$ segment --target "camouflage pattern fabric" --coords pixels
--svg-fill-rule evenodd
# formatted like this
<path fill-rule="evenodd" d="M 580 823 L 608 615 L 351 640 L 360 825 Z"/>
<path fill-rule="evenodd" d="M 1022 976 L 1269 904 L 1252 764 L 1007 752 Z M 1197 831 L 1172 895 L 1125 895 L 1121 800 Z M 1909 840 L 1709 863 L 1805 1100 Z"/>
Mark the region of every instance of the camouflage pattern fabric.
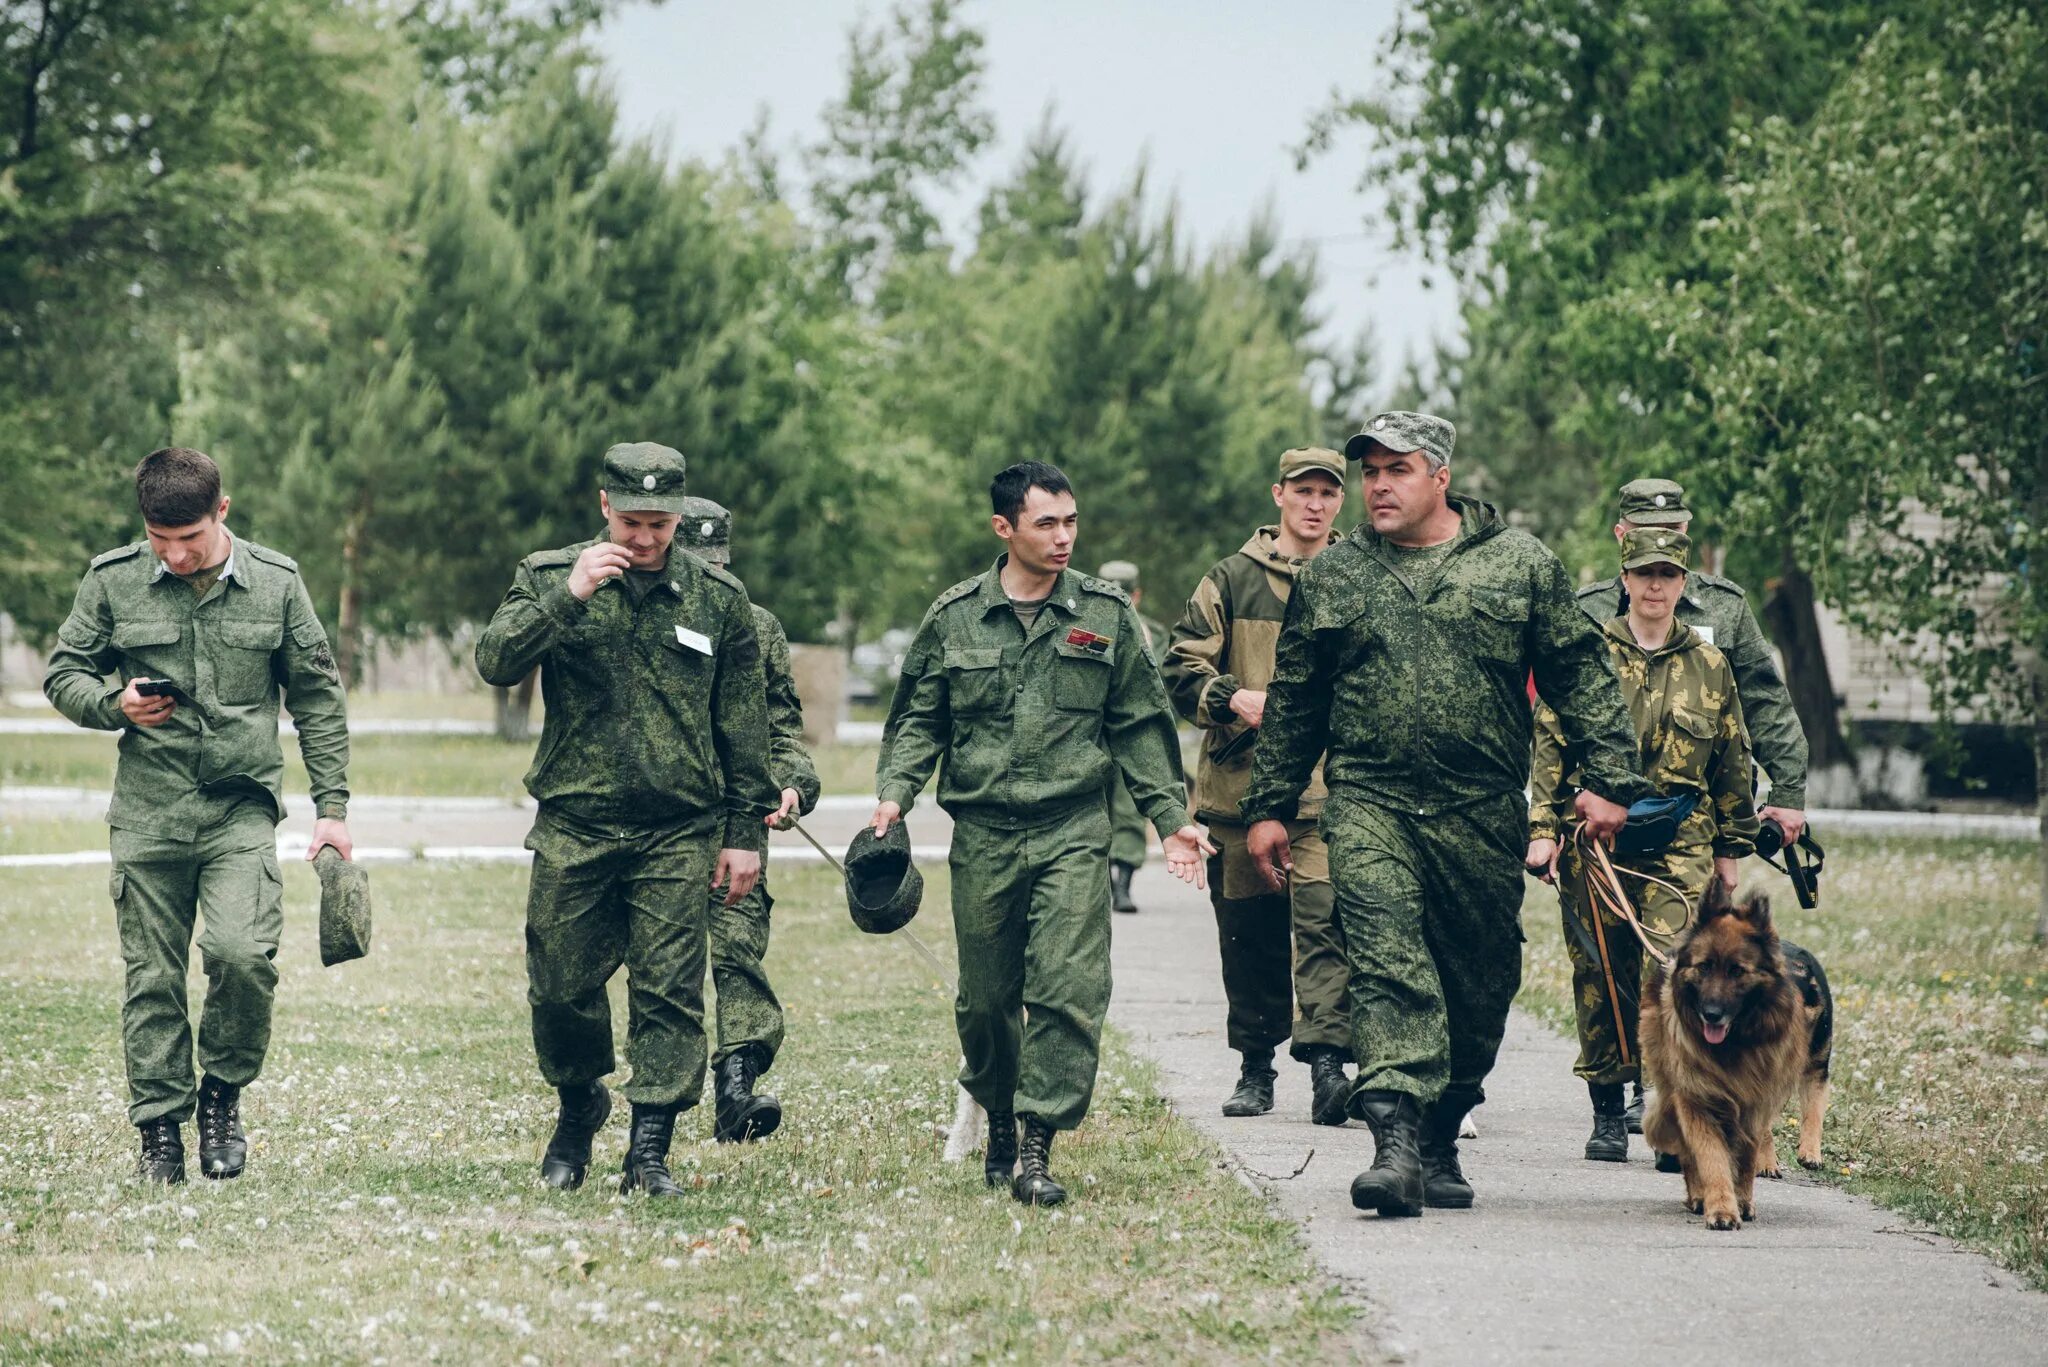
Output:
<path fill-rule="evenodd" d="M 1121 777 L 1113 776 L 1110 791 L 1110 808 L 1112 827 L 1111 860 L 1136 867 L 1142 866 L 1146 861 L 1148 846 L 1145 822 Z M 1164 662 L 1169 633 L 1164 625 L 1140 613 L 1138 617 L 1150 656 L 1156 662 Z"/>

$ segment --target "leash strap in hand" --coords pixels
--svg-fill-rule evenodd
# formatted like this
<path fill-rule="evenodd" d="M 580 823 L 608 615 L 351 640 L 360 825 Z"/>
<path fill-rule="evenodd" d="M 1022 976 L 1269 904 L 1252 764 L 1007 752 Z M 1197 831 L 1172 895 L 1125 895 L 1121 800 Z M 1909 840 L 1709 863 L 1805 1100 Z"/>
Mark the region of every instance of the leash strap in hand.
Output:
<path fill-rule="evenodd" d="M 1629 869 L 1618 870 L 1609 857 L 1604 844 L 1588 834 L 1582 824 L 1576 834 L 1584 858 L 1588 861 L 1591 872 L 1588 882 L 1594 896 L 1596 929 L 1599 923 L 1598 911 L 1604 909 L 1629 926 L 1647 953 L 1660 965 L 1669 966 L 1670 958 L 1654 945 L 1641 925 L 1619 875 L 1625 873 L 1646 883 L 1663 887 L 1684 902 L 1689 900 L 1684 892 L 1664 880 Z"/>

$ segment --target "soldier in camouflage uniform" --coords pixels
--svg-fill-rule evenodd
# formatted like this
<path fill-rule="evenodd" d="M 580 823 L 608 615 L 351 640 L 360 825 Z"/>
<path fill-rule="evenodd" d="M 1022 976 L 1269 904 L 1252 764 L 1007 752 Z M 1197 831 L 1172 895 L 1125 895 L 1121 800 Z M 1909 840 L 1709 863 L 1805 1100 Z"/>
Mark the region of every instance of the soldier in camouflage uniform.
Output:
<path fill-rule="evenodd" d="M 742 903 L 757 882 L 776 794 L 768 769 L 770 739 L 760 645 L 745 589 L 732 575 L 672 546 L 685 495 L 685 460 L 665 445 L 615 445 L 604 456 L 600 497 L 606 536 L 527 557 L 476 648 L 478 670 L 487 683 L 510 687 L 539 665 L 546 707 L 543 735 L 525 784 L 540 808 L 526 844 L 534 856 L 525 926 L 534 1041 L 542 1075 L 558 1091 L 562 1110 L 542 1164 L 543 1181 L 562 1190 L 580 1186 L 611 1100 L 601 1080 L 616 1067 L 606 984 L 622 965 L 628 970 L 631 1131 L 620 1188 L 664 1197 L 682 1194 L 666 1165 L 676 1115 L 699 1098 L 705 1067 L 706 889 L 724 887 L 727 907 Z"/>
<path fill-rule="evenodd" d="M 1636 767 L 1634 744 L 1610 657 L 1574 600 L 1565 568 L 1536 538 L 1508 526 L 1490 506 L 1448 492 L 1454 428 L 1432 414 L 1384 413 L 1347 444 L 1347 456 L 1361 462 L 1369 523 L 1319 556 L 1299 575 L 1282 630 L 1248 791 L 1240 806 L 1252 855 L 1277 890 L 1289 857 L 1287 827 L 1321 755 L 1331 795 L 1321 818 L 1348 959 L 1353 1053 L 1359 1067 L 1350 1108 L 1374 1128 L 1375 1163 L 1352 1182 L 1353 1205 L 1388 1215 L 1418 1215 L 1424 1204 L 1467 1207 L 1474 1197 L 1457 1164 L 1459 1122 L 1481 1100 L 1520 978 L 1522 880 L 1531 715 L 1525 683 L 1531 672 L 1584 760 L 1578 811 L 1598 837 L 1620 830 L 1628 804 L 1649 792 Z"/>
<path fill-rule="evenodd" d="M 1734 888 L 1738 860 L 1752 852 L 1758 821 L 1752 805 L 1749 746 L 1732 668 L 1723 654 L 1673 614 L 1684 588 L 1690 541 L 1683 533 L 1646 526 L 1628 532 L 1621 558 L 1630 611 L 1603 625 L 1638 741 L 1638 759 L 1652 786 L 1663 796 L 1698 793 L 1700 801 L 1669 846 L 1655 854 L 1615 858 L 1616 867 L 1653 876 L 1670 887 L 1622 876 L 1622 888 L 1651 944 L 1665 954 L 1693 918 L 1712 877 Z M 1589 1160 L 1624 1162 L 1628 1147 L 1622 1084 L 1639 1081 L 1637 1012 L 1648 959 L 1632 929 L 1595 906 L 1591 867 L 1576 839 L 1571 809 L 1578 774 L 1565 772 L 1565 742 L 1554 712 L 1539 703 L 1532 767 L 1528 865 L 1559 888 L 1566 944 L 1572 965 L 1580 1054 L 1574 1072 L 1587 1082 L 1596 1119 L 1584 1154 Z"/>
<path fill-rule="evenodd" d="M 887 722 L 877 772 L 876 835 L 887 832 L 941 767 L 939 803 L 955 820 L 950 853 L 952 905 L 960 969 L 955 1019 L 965 1060 L 960 1083 L 988 1113 L 985 1179 L 1030 1204 L 1058 1204 L 1067 1195 L 1047 1170 L 1053 1135 L 1079 1125 L 1088 1109 L 1097 1068 L 1100 1031 L 1110 994 L 1107 788 L 1117 774 L 1161 838 L 1170 872 L 1201 887 L 1203 856 L 1215 851 L 1189 821 L 1175 725 L 1156 664 L 1146 652 L 1135 608 L 1119 587 L 1068 569 L 1077 522 L 1074 494 L 1064 475 L 1050 465 L 1027 461 L 1001 471 L 991 484 L 992 527 L 1007 549 L 991 569 L 944 592 L 928 611 L 907 653 Z"/>
<path fill-rule="evenodd" d="M 763 878 L 739 905 L 728 907 L 721 896 L 709 898 L 709 962 L 716 989 L 717 1048 L 712 1058 L 716 1120 L 713 1134 L 722 1143 L 766 1137 L 778 1128 L 782 1111 L 777 1097 L 753 1091 L 757 1078 L 771 1068 L 784 1036 L 784 1013 L 764 970 L 773 902 L 766 885 L 764 853 Z M 819 779 L 804 740 L 802 707 L 795 683 L 786 632 L 777 618 L 758 603 L 750 604 L 762 652 L 770 730 L 769 770 L 781 800 L 767 824 L 779 828 L 813 811 L 820 793 Z M 731 514 L 712 500 L 690 497 L 684 502 L 679 537 L 688 551 L 717 567 L 731 568 Z"/>
<path fill-rule="evenodd" d="M 1132 914 L 1139 910 L 1132 893 L 1132 880 L 1146 860 L 1148 846 L 1146 822 L 1119 776 L 1111 780 L 1110 803 L 1112 834 L 1110 853 L 1112 909 L 1119 913 Z M 1138 567 L 1130 561 L 1118 560 L 1103 564 L 1096 577 L 1123 589 L 1135 608 L 1150 659 L 1163 664 L 1168 643 L 1168 628 L 1142 612 L 1143 595 Z"/>
<path fill-rule="evenodd" d="M 209 1178 L 235 1178 L 244 1170 L 247 1148 L 238 1108 L 240 1090 L 259 1076 L 269 1041 L 282 913 L 274 827 L 282 817 L 279 701 L 290 706 L 318 817 L 307 859 L 329 846 L 349 858 L 346 698 L 326 636 L 293 559 L 229 533 L 218 468 L 204 453 L 169 447 L 146 456 L 134 473 L 147 539 L 94 558 L 48 664 L 43 690 L 56 708 L 79 726 L 122 732 L 110 809 L 111 887 L 126 975 L 121 1027 L 133 1122 L 140 1132 L 139 1175 L 146 1181 L 184 1180 L 183 1122 L 197 1107 L 202 1172 Z M 201 1078 L 195 1092 L 185 978 L 196 920 L 208 986 L 196 1039 Z M 150 696 L 139 691 L 150 680 L 177 685 L 173 694 Z"/>

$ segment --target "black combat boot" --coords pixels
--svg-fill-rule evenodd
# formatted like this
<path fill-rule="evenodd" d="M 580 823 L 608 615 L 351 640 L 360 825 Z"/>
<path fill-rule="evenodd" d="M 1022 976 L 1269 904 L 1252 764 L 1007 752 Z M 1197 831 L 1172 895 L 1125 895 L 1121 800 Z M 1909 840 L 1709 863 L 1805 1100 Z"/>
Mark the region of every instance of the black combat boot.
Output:
<path fill-rule="evenodd" d="M 222 1180 L 240 1177 L 245 1165 L 247 1154 L 246 1136 L 238 1114 L 239 1088 L 207 1075 L 202 1078 L 198 1101 L 197 1118 L 202 1174 L 209 1179 Z"/>
<path fill-rule="evenodd" d="M 560 1103 L 557 1122 L 543 1158 L 541 1176 L 545 1185 L 558 1190 L 575 1190 L 582 1185 L 590 1162 L 592 1141 L 610 1115 L 613 1102 L 601 1081 L 582 1085 L 558 1088 Z"/>
<path fill-rule="evenodd" d="M 1020 1169 L 1012 1182 L 1012 1193 L 1018 1201 L 1040 1206 L 1052 1206 L 1064 1203 L 1067 1191 L 1050 1177 L 1048 1170 L 1049 1154 L 1055 1132 L 1051 1126 L 1036 1118 L 1026 1117 L 1023 1122 Z"/>
<path fill-rule="evenodd" d="M 1348 1120 L 1351 1079 L 1346 1075 L 1341 1051 L 1325 1046 L 1314 1051 L 1310 1059 L 1312 1094 L 1311 1117 L 1314 1124 L 1329 1126 L 1344 1126 Z"/>
<path fill-rule="evenodd" d="M 1266 1114 L 1273 1108 L 1275 1076 L 1272 1051 L 1245 1052 L 1242 1057 L 1241 1073 L 1234 1092 L 1221 1108 L 1226 1117 L 1246 1117 Z"/>
<path fill-rule="evenodd" d="M 1424 1205 L 1435 1208 L 1464 1209 L 1473 1206 L 1475 1192 L 1462 1173 L 1458 1158 L 1457 1143 L 1462 1122 L 1475 1103 L 1470 1093 L 1447 1092 L 1425 1113 L 1421 1127 L 1420 1154 L 1423 1173 Z"/>
<path fill-rule="evenodd" d="M 1645 1101 L 1645 1094 L 1641 1082 L 1631 1083 L 1631 1096 L 1625 1112 L 1626 1130 L 1632 1134 L 1641 1134 L 1643 1130 L 1643 1117 Z"/>
<path fill-rule="evenodd" d="M 1628 1155 L 1628 1137 L 1622 1084 L 1605 1084 L 1588 1082 L 1594 1113 L 1594 1127 L 1585 1147 L 1585 1158 L 1591 1161 L 1626 1162 Z"/>
<path fill-rule="evenodd" d="M 755 1094 L 754 1086 L 761 1070 L 758 1046 L 749 1044 L 737 1048 L 719 1064 L 715 1081 L 715 1137 L 720 1143 L 742 1142 L 769 1136 L 778 1128 L 782 1117 L 779 1101 L 772 1094 Z"/>
<path fill-rule="evenodd" d="M 1424 1185 L 1419 1150 L 1420 1111 L 1414 1098 L 1410 1094 L 1387 1091 L 1369 1091 L 1356 1094 L 1353 1108 L 1366 1120 L 1376 1139 L 1376 1155 L 1369 1169 L 1356 1175 L 1350 1187 L 1353 1206 L 1362 1210 L 1377 1210 L 1382 1217 L 1421 1215 L 1423 1207 Z"/>
<path fill-rule="evenodd" d="M 1120 861 L 1111 861 L 1110 874 L 1113 911 L 1119 913 L 1136 913 L 1138 909 L 1131 892 L 1132 880 L 1137 870 L 1136 866 Z"/>
<path fill-rule="evenodd" d="M 680 1197 L 684 1191 L 667 1169 L 666 1160 L 672 1139 L 676 1110 L 673 1106 L 650 1106 L 634 1103 L 631 1109 L 631 1128 L 620 1187 L 621 1193 L 642 1189 L 651 1197 Z"/>
<path fill-rule="evenodd" d="M 183 1183 L 186 1179 L 184 1164 L 184 1150 L 179 1122 L 168 1117 L 142 1123 L 139 1127 L 140 1149 L 136 1176 L 145 1182 L 168 1185 Z"/>
<path fill-rule="evenodd" d="M 987 1135 L 984 1158 L 984 1179 L 989 1188 L 1008 1186 L 1012 1179 L 1018 1156 L 1018 1140 L 1016 1119 L 1012 1109 L 987 1110 Z"/>

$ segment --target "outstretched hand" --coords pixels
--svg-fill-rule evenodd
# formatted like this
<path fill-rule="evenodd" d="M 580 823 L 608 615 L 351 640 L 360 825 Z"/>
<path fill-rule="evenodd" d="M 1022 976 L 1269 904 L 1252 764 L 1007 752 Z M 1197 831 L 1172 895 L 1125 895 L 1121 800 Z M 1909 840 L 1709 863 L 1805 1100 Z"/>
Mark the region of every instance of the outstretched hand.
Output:
<path fill-rule="evenodd" d="M 1169 871 L 1177 878 L 1200 889 L 1206 888 L 1205 858 L 1217 854 L 1217 848 L 1208 840 L 1200 827 L 1190 823 L 1162 841 Z"/>

